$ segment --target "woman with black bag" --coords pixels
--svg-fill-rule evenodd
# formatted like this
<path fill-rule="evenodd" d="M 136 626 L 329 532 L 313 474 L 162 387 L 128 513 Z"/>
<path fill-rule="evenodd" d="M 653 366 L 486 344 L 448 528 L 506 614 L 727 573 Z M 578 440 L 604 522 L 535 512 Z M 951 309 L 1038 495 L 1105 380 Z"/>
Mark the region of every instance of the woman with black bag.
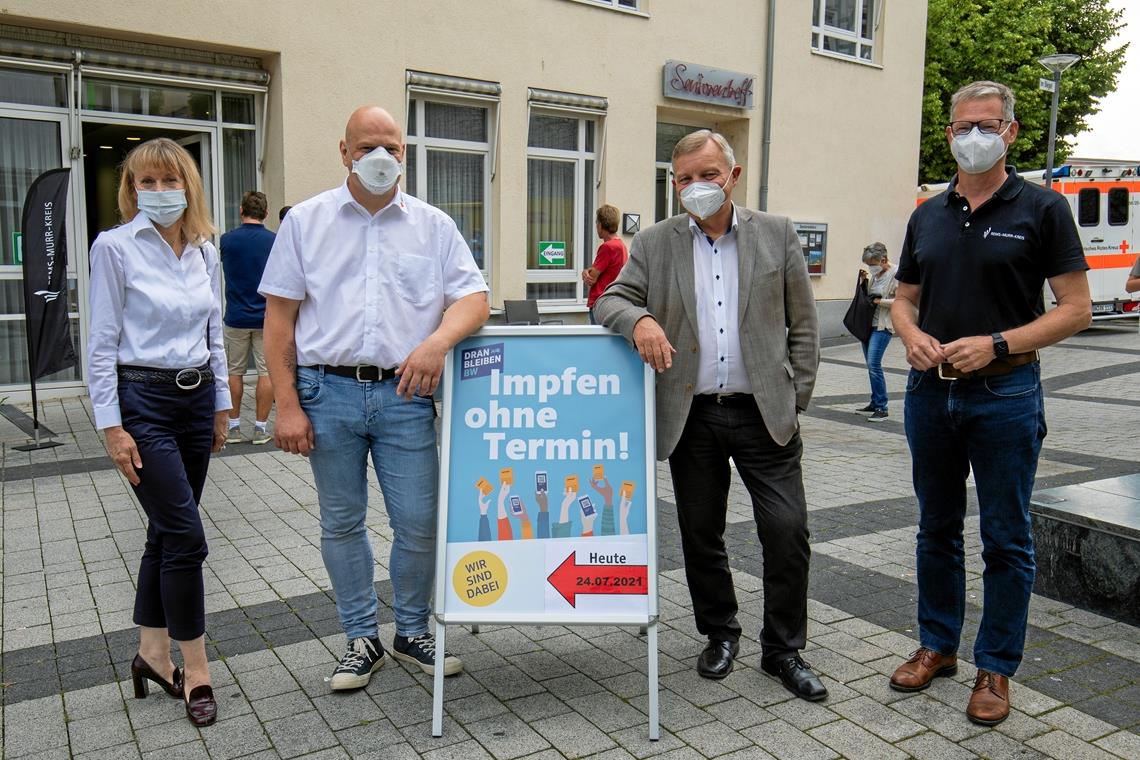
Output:
<path fill-rule="evenodd" d="M 866 247 L 861 259 L 871 272 L 860 271 L 860 283 L 863 287 L 868 301 L 871 305 L 867 337 L 861 341 L 868 372 L 871 390 L 871 402 L 857 412 L 870 414 L 869 421 L 879 422 L 888 418 L 888 398 L 882 364 L 882 358 L 893 334 L 893 326 L 890 315 L 890 306 L 893 302 L 897 282 L 895 278 L 896 268 L 890 263 L 884 243 L 876 242 Z"/>

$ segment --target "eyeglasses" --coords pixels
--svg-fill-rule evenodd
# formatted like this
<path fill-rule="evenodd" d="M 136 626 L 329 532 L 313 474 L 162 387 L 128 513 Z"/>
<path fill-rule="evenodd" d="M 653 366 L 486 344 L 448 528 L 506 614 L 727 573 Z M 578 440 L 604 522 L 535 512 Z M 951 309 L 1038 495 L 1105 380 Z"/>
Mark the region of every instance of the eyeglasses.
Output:
<path fill-rule="evenodd" d="M 999 134 L 1002 130 L 1002 125 L 1009 123 L 1006 119 L 986 119 L 978 121 L 952 121 L 949 126 L 954 136 L 965 136 L 976 126 L 982 134 Z"/>

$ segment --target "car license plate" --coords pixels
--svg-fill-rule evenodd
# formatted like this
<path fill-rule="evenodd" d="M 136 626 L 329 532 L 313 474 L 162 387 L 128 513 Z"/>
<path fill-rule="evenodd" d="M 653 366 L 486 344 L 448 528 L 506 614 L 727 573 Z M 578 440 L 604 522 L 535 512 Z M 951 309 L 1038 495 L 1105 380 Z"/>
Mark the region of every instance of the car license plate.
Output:
<path fill-rule="evenodd" d="M 1115 311 L 1113 303 L 1094 303 L 1092 306 L 1092 314 L 1101 314 L 1112 313 Z"/>

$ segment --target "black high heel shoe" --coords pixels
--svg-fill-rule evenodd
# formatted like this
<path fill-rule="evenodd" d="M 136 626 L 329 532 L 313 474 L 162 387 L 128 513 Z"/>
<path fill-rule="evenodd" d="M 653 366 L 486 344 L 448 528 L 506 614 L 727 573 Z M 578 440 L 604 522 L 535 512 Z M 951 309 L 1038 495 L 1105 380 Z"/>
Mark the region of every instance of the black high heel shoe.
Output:
<path fill-rule="evenodd" d="M 215 722 L 217 714 L 217 705 L 210 685 L 203 684 L 195 687 L 190 691 L 185 703 L 187 717 L 192 724 L 198 727 L 209 726 Z"/>
<path fill-rule="evenodd" d="M 175 667 L 172 677 L 172 682 L 166 681 L 137 653 L 131 664 L 131 673 L 135 698 L 140 699 L 145 698 L 148 694 L 149 689 L 147 681 L 152 681 L 161 687 L 170 697 L 178 699 L 183 698 L 184 688 L 183 682 L 184 678 L 182 668 Z"/>

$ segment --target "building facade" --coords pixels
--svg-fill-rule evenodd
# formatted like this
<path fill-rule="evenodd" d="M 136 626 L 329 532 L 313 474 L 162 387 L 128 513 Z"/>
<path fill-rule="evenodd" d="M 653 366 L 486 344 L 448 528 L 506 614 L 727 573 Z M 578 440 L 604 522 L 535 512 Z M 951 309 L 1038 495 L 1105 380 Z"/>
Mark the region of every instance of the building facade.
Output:
<path fill-rule="evenodd" d="M 680 210 L 670 185 L 669 157 L 675 141 L 693 128 L 714 128 L 729 137 L 744 171 L 733 200 L 790 216 L 798 223 L 826 334 L 837 334 L 864 244 L 878 239 L 897 252 L 916 193 L 926 4 L 895 0 L 727 0 L 710 6 L 661 0 L 384 0 L 319 3 L 285 0 L 250 7 L 208 0 L 153 3 L 136 0 L 10 0 L 0 18 L 0 392 L 20 399 L 28 386 L 18 241 L 21 203 L 31 181 L 46 168 L 72 168 L 68 218 L 70 305 L 76 348 L 85 349 L 88 247 L 100 230 L 116 224 L 116 167 L 133 144 L 159 135 L 178 139 L 198 158 L 218 227 L 235 227 L 239 198 L 249 188 L 265 191 L 275 212 L 345 180 L 337 149 L 348 114 L 360 104 L 381 104 L 407 125 L 406 190 L 443 209 L 456 219 L 489 283 L 493 308 L 507 299 L 536 298 L 543 313 L 584 322 L 586 293 L 579 276 L 597 247 L 592 212 L 603 202 L 622 209 L 624 237 Z M 41 395 L 84 393 L 82 366 L 39 381 Z"/>

